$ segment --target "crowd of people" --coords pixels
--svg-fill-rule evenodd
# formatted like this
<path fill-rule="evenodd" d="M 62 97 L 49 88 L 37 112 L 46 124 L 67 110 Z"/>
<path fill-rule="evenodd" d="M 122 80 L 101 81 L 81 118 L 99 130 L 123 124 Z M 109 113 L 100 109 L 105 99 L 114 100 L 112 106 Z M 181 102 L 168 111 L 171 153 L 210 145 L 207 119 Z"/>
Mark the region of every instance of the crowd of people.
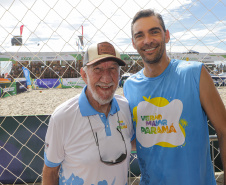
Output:
<path fill-rule="evenodd" d="M 46 65 L 45 65 L 41 62 L 33 62 L 28 65 L 27 62 L 20 63 L 18 62 L 17 64 L 13 64 L 11 71 L 8 77 L 11 78 L 20 78 L 24 77 L 22 67 L 24 67 L 28 68 L 30 72 L 30 76 L 32 79 L 36 79 L 41 78 L 39 79 L 52 78 L 78 78 L 82 75 L 80 75 L 80 70 L 82 66 L 82 62 L 76 62 L 78 63 L 73 62 L 72 64 L 60 65 L 59 63 L 55 62 L 54 64 Z M 131 73 L 135 73 L 140 70 L 143 66 L 143 65 L 142 61 L 136 61 L 136 65 L 129 65 L 123 66 L 121 67 L 120 76 L 129 71 Z M 2 73 L 2 78 L 4 78 L 4 76 Z"/>
<path fill-rule="evenodd" d="M 29 65 L 23 64 L 23 63 L 15 65 L 14 64 L 10 73 L 10 77 L 13 78 L 19 78 L 24 77 L 22 67 L 25 67 L 29 69 L 31 78 L 37 79 L 38 78 L 42 79 L 47 78 L 60 78 L 58 77 L 65 78 L 76 78 L 80 76 L 79 72 L 79 66 L 75 66 L 75 63 L 63 65 L 57 64 L 53 65 L 45 65 L 42 63 L 36 63 L 34 62 Z"/>

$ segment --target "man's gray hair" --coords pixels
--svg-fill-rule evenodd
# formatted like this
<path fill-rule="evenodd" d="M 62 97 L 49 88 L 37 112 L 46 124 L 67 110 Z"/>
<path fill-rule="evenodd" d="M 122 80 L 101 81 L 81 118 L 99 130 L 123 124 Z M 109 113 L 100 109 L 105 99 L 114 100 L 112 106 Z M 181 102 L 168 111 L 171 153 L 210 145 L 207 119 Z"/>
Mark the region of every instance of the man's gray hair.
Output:
<path fill-rule="evenodd" d="M 87 72 L 87 66 L 84 66 L 83 69 L 86 74 Z"/>

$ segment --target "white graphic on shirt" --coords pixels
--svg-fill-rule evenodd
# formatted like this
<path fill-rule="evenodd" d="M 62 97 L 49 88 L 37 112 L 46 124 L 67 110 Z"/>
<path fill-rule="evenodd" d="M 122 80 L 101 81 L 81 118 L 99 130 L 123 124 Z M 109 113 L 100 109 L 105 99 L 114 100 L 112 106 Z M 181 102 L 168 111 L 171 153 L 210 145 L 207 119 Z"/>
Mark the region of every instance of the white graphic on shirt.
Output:
<path fill-rule="evenodd" d="M 66 179 L 62 174 L 63 174 L 63 170 L 61 165 L 59 176 L 59 185 L 84 185 L 84 180 L 81 178 L 77 176 L 76 176 L 72 173 L 70 177 L 68 178 L 70 179 Z M 99 181 L 97 184 L 98 185 L 108 185 L 107 181 L 105 180 L 101 180 L 103 181 Z M 116 177 L 113 179 L 113 183 L 112 181 L 111 185 L 115 185 Z M 91 185 L 95 185 L 95 184 L 91 184 Z"/>
<path fill-rule="evenodd" d="M 164 106 L 157 106 L 147 101 L 143 101 L 138 104 L 136 111 L 137 126 L 136 127 L 136 135 L 137 139 L 143 147 L 151 147 L 154 145 L 159 145 L 165 147 L 176 147 L 185 144 L 185 132 L 183 128 L 179 123 L 181 114 L 182 113 L 183 105 L 181 101 L 176 99 L 167 104 L 166 102 Z"/>

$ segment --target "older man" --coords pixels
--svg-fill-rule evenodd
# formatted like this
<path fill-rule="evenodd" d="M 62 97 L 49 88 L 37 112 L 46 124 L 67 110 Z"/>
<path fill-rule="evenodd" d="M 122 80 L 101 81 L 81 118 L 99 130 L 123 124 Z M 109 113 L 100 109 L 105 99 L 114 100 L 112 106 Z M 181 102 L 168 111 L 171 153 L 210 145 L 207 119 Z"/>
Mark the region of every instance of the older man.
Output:
<path fill-rule="evenodd" d="M 84 57 L 83 66 L 80 71 L 83 79 L 87 85 L 80 94 L 60 105 L 54 112 L 51 117 L 46 136 L 45 155 L 45 162 L 43 170 L 43 185 L 59 184 L 98 185 L 123 185 L 127 184 L 127 177 L 131 147 L 130 143 L 133 132 L 131 122 L 131 116 L 127 100 L 123 97 L 118 95 L 114 95 L 118 85 L 118 79 L 120 70 L 119 66 L 125 65 L 124 61 L 120 60 L 120 55 L 113 45 L 107 42 L 100 43 L 91 45 L 87 50 Z"/>

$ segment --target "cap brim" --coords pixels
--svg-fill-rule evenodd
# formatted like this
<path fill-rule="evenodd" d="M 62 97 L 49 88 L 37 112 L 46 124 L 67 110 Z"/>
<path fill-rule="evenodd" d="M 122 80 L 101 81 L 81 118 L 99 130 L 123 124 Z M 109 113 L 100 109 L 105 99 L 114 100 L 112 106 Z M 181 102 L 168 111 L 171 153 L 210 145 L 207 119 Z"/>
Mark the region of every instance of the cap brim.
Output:
<path fill-rule="evenodd" d="M 125 66 L 127 64 L 125 62 L 117 57 L 109 56 L 111 57 L 107 57 L 99 58 L 97 59 L 87 63 L 86 65 L 88 66 L 98 62 L 105 62 L 109 60 L 112 60 L 118 63 L 120 67 L 121 66 Z"/>

